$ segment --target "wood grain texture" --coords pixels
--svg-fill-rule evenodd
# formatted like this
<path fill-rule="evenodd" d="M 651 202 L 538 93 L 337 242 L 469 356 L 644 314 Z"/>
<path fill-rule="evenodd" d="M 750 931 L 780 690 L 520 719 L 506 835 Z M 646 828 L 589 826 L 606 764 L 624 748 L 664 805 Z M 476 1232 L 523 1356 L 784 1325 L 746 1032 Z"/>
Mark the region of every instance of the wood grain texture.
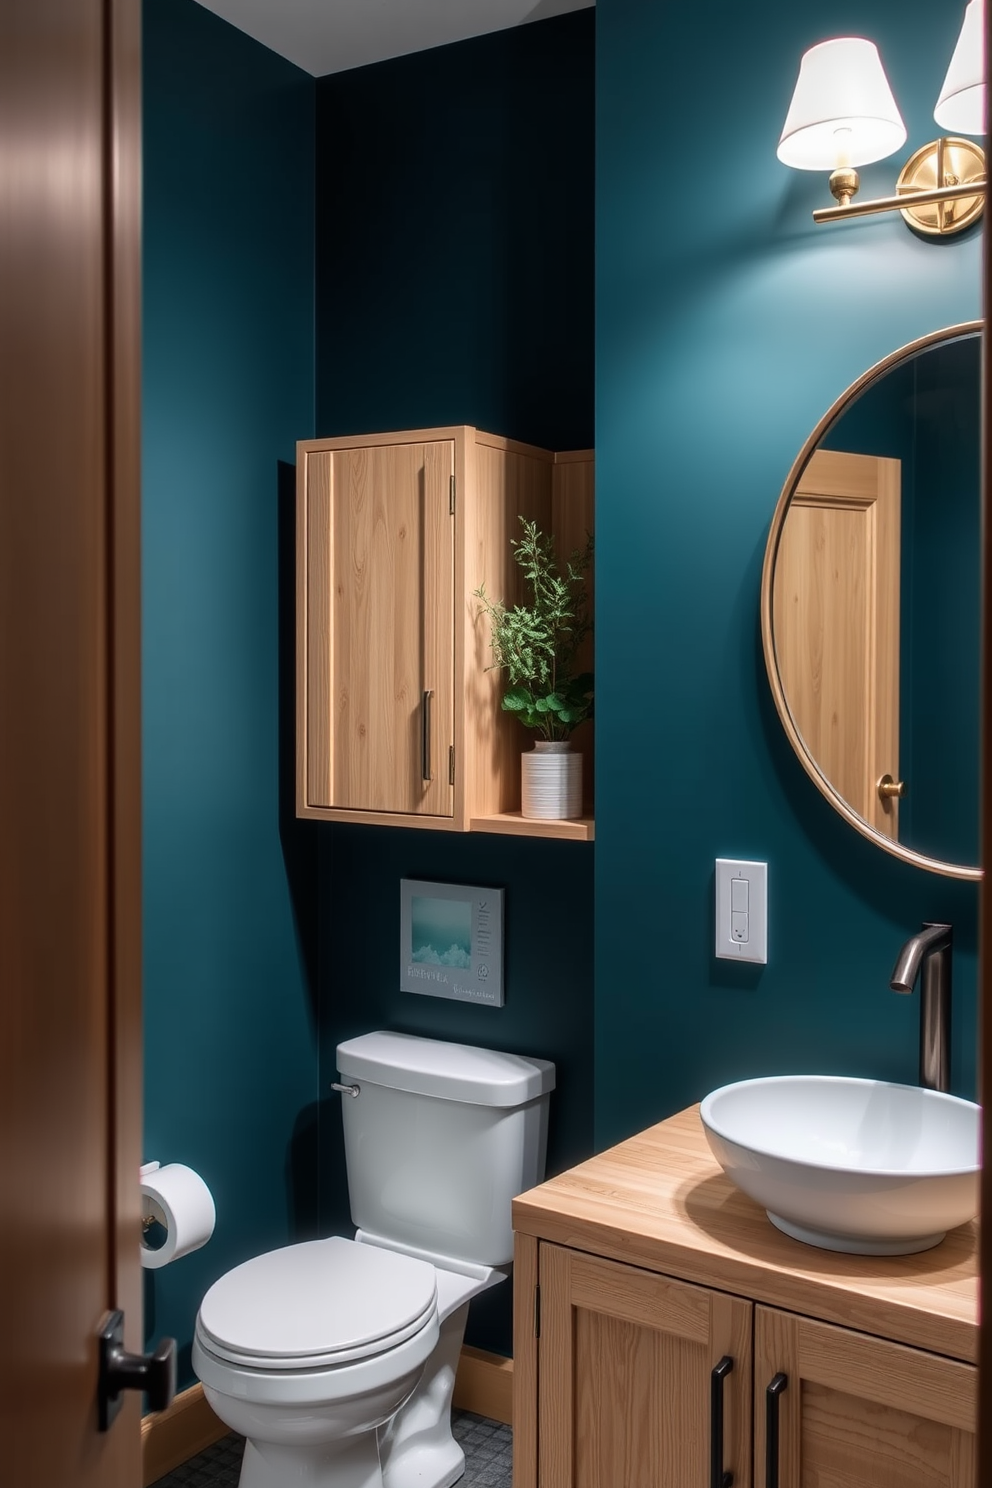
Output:
<path fill-rule="evenodd" d="M 141 1132 L 140 988 L 139 523 L 139 6 L 135 0 L 41 0 L 0 7 L 0 356 L 3 499 L 0 504 L 0 1035 L 0 1123 L 5 1137 L 0 1183 L 3 1344 L 0 1348 L 0 1422 L 4 1479 L 23 1488 L 131 1488 L 139 1473 L 139 1400 L 131 1396 L 111 1433 L 96 1430 L 97 1330 L 106 1309 L 128 1305 L 128 1343 L 141 1340 L 136 1154 Z"/>
<path fill-rule="evenodd" d="M 539 1345 L 535 1327 L 535 1295 L 539 1280 L 539 1244 L 532 1236 L 517 1233 L 514 1238 L 513 1302 L 514 1369 L 513 1380 L 513 1488 L 537 1488 L 538 1472 Z"/>
<path fill-rule="evenodd" d="M 519 534 L 521 516 L 551 532 L 555 480 L 566 544 L 578 547 L 592 518 L 592 452 L 576 451 L 563 456 L 465 426 L 452 427 L 300 442 L 297 447 L 297 816 L 308 818 L 582 840 L 593 839 L 591 808 L 579 823 L 524 822 L 520 814 L 520 756 L 533 740 L 500 705 L 505 681 L 493 666 L 488 624 L 475 591 L 484 584 L 487 594 L 512 605 L 527 597 L 509 542 Z M 419 771 L 423 690 L 431 689 L 432 777 L 425 787 Z M 575 734 L 585 759 L 584 786 L 592 801 L 591 725 Z M 449 515 L 449 478 L 455 477 L 454 516 Z M 453 746 L 454 783 L 448 773 Z"/>
<path fill-rule="evenodd" d="M 504 835 L 552 838 L 562 840 L 593 841 L 595 836 L 594 818 L 588 817 L 557 821 L 525 818 L 517 811 L 484 816 L 472 816 L 469 822 L 470 830 Z"/>
<path fill-rule="evenodd" d="M 749 1303 L 554 1246 L 541 1245 L 542 1320 L 540 1378 L 540 1488 L 642 1488 L 656 1484 L 701 1484 L 709 1479 L 711 1369 L 729 1352 L 735 1364 L 723 1387 L 725 1432 L 723 1465 L 741 1488 L 749 1483 L 750 1453 L 751 1309 Z"/>
<path fill-rule="evenodd" d="M 755 1311 L 755 1478 L 761 1483 L 765 1472 L 765 1390 L 777 1373 L 785 1372 L 789 1383 L 779 1398 L 780 1483 L 824 1488 L 839 1483 L 854 1488 L 973 1488 L 973 1438 L 976 1415 L 977 1373 L 974 1366 L 759 1306 Z"/>
<path fill-rule="evenodd" d="M 449 777 L 449 750 L 455 745 L 453 597 L 454 567 L 454 522 L 450 510 L 450 480 L 455 468 L 454 440 L 419 440 L 400 435 L 350 440 L 303 441 L 298 447 L 297 649 L 298 814 L 357 813 L 356 819 L 441 817 L 451 827 L 455 795 Z M 425 776 L 422 743 L 428 709 L 430 755 Z"/>
<path fill-rule="evenodd" d="M 976 1359 L 978 1290 L 976 1267 L 976 1227 L 973 1223 L 950 1233 L 938 1248 L 915 1256 L 878 1258 L 847 1256 L 807 1247 L 780 1233 L 769 1223 L 763 1210 L 729 1182 L 710 1152 L 694 1106 L 515 1199 L 514 1226 L 517 1231 L 765 1303 L 969 1362 Z"/>
<path fill-rule="evenodd" d="M 802 739 L 823 775 L 864 820 L 889 836 L 898 838 L 898 801 L 880 801 L 876 783 L 886 771 L 899 780 L 900 463 L 895 460 L 830 451 L 816 451 L 799 482 L 781 536 L 774 574 L 773 618 L 776 655 L 786 700 Z"/>
<path fill-rule="evenodd" d="M 514 1363 L 512 1359 L 466 1345 L 462 1347 L 455 1381 L 452 1402 L 454 1409 L 467 1411 L 507 1425 L 513 1425 Z"/>
<path fill-rule="evenodd" d="M 125 1345 L 136 1352 L 144 1348 L 143 1275 L 134 1237 L 140 1233 L 141 1195 L 135 1175 L 143 1159 L 142 908 L 141 575 L 141 12 L 134 0 L 115 0 L 109 11 L 108 83 L 110 95 L 107 117 L 114 165 L 109 185 L 111 263 L 108 272 L 111 409 L 109 428 L 111 514 L 108 531 L 108 570 L 110 615 L 110 827 L 112 882 L 110 994 L 111 998 L 110 1059 L 113 1072 L 111 1154 L 113 1191 L 112 1292 L 115 1306 L 125 1313 Z M 127 1402 L 128 1477 L 138 1464 L 132 1435 L 141 1410 L 138 1397 Z"/>
<path fill-rule="evenodd" d="M 552 456 L 476 432 L 471 451 L 470 493 L 462 511 L 465 538 L 463 587 L 460 600 L 463 635 L 463 697 L 465 713 L 464 762 L 467 818 L 471 819 L 520 810 L 520 753 L 533 742 L 515 719 L 500 708 L 507 681 L 493 666 L 489 623 L 474 592 L 483 585 L 488 596 L 511 606 L 526 600 L 524 585 L 509 542 L 520 535 L 520 517 L 535 521 L 542 530 L 550 531 L 551 509 Z"/>
<path fill-rule="evenodd" d="M 297 569 L 298 641 L 297 658 L 298 700 L 303 712 L 296 722 L 306 750 L 297 756 L 303 760 L 301 806 L 330 807 L 333 803 L 333 759 L 331 633 L 332 532 L 332 453 L 323 450 L 301 455 L 298 466 L 297 516 L 302 539 Z"/>
<path fill-rule="evenodd" d="M 453 639 L 452 624 L 453 524 L 449 509 L 449 476 L 454 472 L 451 441 L 416 444 L 392 444 L 335 451 L 332 456 L 331 519 L 331 655 L 332 805 L 346 809 L 451 816 L 452 790 L 448 776 L 448 748 L 453 742 Z M 425 779 L 421 745 L 424 709 L 430 707 L 430 758 Z"/>

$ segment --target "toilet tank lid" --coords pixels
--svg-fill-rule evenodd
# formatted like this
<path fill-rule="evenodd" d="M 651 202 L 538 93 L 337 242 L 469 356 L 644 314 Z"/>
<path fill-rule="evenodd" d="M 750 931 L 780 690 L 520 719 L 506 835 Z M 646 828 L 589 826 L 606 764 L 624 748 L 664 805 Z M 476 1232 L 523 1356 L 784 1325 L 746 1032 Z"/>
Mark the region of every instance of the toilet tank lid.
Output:
<path fill-rule="evenodd" d="M 555 1088 L 555 1065 L 547 1060 L 386 1031 L 376 1031 L 341 1043 L 337 1049 L 337 1066 L 341 1075 L 394 1089 L 474 1104 L 507 1108 L 523 1105 Z"/>

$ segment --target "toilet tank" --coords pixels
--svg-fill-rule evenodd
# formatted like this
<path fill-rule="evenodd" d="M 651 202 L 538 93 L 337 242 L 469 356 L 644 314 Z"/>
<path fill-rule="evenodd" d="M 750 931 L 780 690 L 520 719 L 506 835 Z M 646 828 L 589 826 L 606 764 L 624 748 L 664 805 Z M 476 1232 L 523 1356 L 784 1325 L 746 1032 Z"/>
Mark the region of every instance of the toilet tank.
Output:
<path fill-rule="evenodd" d="M 342 1096 L 345 1147 L 352 1221 L 359 1229 L 402 1245 L 481 1265 L 500 1266 L 512 1261 L 511 1199 L 542 1180 L 545 1166 L 548 1100 L 556 1075 L 550 1061 L 390 1032 L 373 1032 L 342 1043 L 336 1051 L 341 1083 L 359 1085 L 358 1097 Z"/>

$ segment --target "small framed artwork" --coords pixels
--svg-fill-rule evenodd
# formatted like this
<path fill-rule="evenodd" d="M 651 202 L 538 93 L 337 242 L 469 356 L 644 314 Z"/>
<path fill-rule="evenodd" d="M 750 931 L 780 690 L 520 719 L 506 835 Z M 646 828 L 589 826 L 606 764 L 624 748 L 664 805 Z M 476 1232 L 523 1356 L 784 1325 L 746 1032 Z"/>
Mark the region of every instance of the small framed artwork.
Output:
<path fill-rule="evenodd" d="M 400 983 L 402 991 L 499 1007 L 504 1005 L 503 972 L 503 889 L 401 879 L 401 926 Z"/>

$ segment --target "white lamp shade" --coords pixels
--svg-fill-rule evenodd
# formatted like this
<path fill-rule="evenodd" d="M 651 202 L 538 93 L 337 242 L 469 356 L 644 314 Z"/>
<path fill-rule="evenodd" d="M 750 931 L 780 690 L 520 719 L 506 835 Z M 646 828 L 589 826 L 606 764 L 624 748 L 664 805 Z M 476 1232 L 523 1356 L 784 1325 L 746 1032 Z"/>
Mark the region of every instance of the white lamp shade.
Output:
<path fill-rule="evenodd" d="M 982 0 L 969 0 L 962 27 L 934 113 L 934 118 L 941 128 L 957 134 L 984 135 L 986 124 L 986 102 Z"/>
<path fill-rule="evenodd" d="M 776 155 L 787 165 L 802 169 L 827 170 L 870 163 L 891 154 L 905 143 L 907 133 L 874 44 L 863 38 L 836 38 L 812 47 L 802 58 L 798 79 Z"/>

